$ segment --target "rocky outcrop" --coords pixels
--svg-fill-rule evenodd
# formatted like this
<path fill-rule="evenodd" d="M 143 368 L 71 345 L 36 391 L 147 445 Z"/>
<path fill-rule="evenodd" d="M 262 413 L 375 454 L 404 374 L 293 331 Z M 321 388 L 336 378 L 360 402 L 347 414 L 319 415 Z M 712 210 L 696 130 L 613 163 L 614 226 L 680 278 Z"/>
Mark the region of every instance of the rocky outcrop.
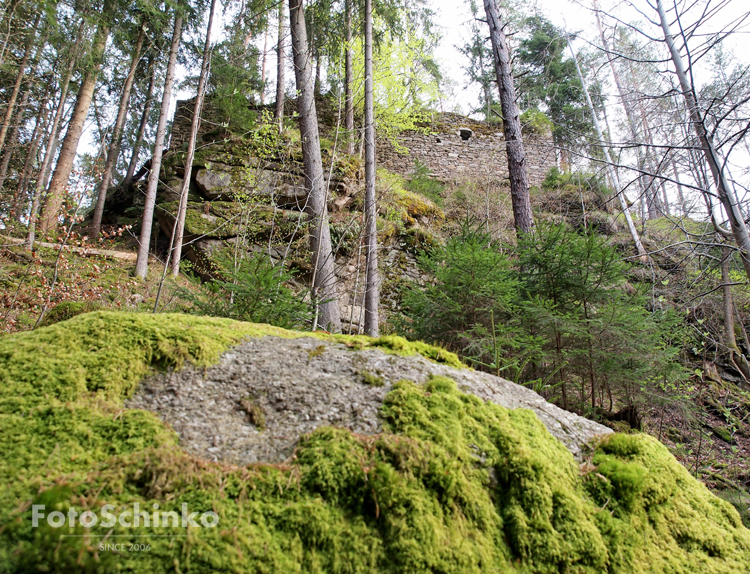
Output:
<path fill-rule="evenodd" d="M 531 390 L 501 378 L 481 372 L 438 364 L 419 356 L 403 357 L 375 349 L 353 351 L 341 343 L 328 344 L 314 338 L 284 339 L 267 337 L 262 339 L 251 339 L 225 353 L 218 364 L 208 369 L 185 368 L 178 372 L 158 375 L 141 383 L 138 394 L 126 404 L 131 408 L 141 408 L 157 413 L 179 433 L 181 445 L 191 454 L 210 460 L 241 464 L 260 462 L 282 462 L 291 456 L 300 437 L 320 427 L 333 426 L 368 435 L 383 432 L 383 425 L 379 413 L 385 397 L 400 379 L 422 384 L 434 376 L 447 377 L 456 382 L 460 390 L 509 409 L 524 408 L 532 410 L 550 433 L 580 460 L 591 450 L 586 446 L 593 438 L 613 432 L 608 428 L 552 405 Z"/>

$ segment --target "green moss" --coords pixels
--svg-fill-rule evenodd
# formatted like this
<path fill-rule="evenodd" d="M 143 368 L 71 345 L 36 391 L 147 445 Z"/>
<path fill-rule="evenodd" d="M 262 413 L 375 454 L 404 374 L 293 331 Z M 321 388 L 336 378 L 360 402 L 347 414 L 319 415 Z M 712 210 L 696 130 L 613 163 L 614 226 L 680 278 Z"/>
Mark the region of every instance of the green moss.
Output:
<path fill-rule="evenodd" d="M 710 494 L 656 441 L 644 435 L 614 435 L 598 445 L 583 477 L 573 456 L 553 438 L 530 410 L 511 411 L 458 391 L 453 380 L 436 377 L 423 386 L 401 380 L 386 397 L 382 412 L 386 433 L 365 437 L 341 429 L 321 428 L 301 440 L 292 464 L 236 467 L 192 459 L 177 447 L 175 434 L 151 413 L 121 408 L 139 377 L 155 366 L 177 365 L 187 360 L 206 365 L 217 358 L 222 349 L 245 335 L 301 336 L 293 332 L 225 320 L 166 315 L 159 316 L 97 312 L 30 333 L 0 338 L 0 483 L 8 486 L 0 491 L 0 572 L 289 572 L 530 573 L 747 572 L 750 565 L 750 535 L 731 506 Z M 100 512 L 104 504 L 150 511 L 158 503 L 161 511 L 215 511 L 219 517 L 218 528 L 125 527 L 52 529 L 43 521 L 38 529 L 31 526 L 31 502 L 65 512 L 70 508 Z M 383 345 L 392 352 L 417 352 L 397 339 L 340 338 L 320 335 L 321 339 L 347 341 L 354 348 Z M 108 531 L 111 542 L 149 544 L 149 552 L 101 552 L 97 547 Z"/>
<path fill-rule="evenodd" d="M 308 352 L 308 364 L 315 358 L 320 356 L 325 352 L 326 348 L 324 345 L 318 345 L 315 349 Z"/>
<path fill-rule="evenodd" d="M 434 202 L 421 194 L 410 191 L 405 188 L 406 182 L 402 176 L 391 173 L 384 169 L 377 169 L 377 182 L 380 190 L 380 209 L 386 219 L 402 223 L 408 227 L 414 226 L 417 219 L 425 219 L 431 223 L 440 224 L 445 220 L 445 213 Z"/>
<path fill-rule="evenodd" d="M 363 383 L 370 386 L 377 387 L 381 387 L 385 386 L 385 381 L 382 376 L 368 371 L 360 371 L 360 375 Z"/>
<path fill-rule="evenodd" d="M 715 435 L 726 442 L 733 443 L 734 441 L 733 437 L 730 431 L 726 427 L 722 426 L 716 426 L 711 428 Z"/>
<path fill-rule="evenodd" d="M 39 327 L 45 327 L 59 322 L 64 321 L 81 314 L 97 311 L 102 309 L 102 305 L 94 301 L 66 301 L 60 303 L 47 312 L 42 320 L 39 324 Z"/>
<path fill-rule="evenodd" d="M 240 232 L 240 217 L 242 213 L 242 207 L 239 203 L 229 202 L 207 202 L 188 203 L 185 219 L 185 234 L 193 236 L 202 236 L 222 239 L 237 236 Z M 170 202 L 159 205 L 164 211 L 166 216 L 173 219 L 178 207 L 177 202 Z"/>
<path fill-rule="evenodd" d="M 186 360 L 202 366 L 216 361 L 223 350 L 245 337 L 284 333 L 272 327 L 212 318 L 197 318 L 179 314 L 160 315 L 107 312 L 96 312 L 78 316 L 73 319 L 31 332 L 16 333 L 0 338 L 0 413 L 30 409 L 53 398 L 64 402 L 75 401 L 92 394 L 117 404 L 131 393 L 140 379 L 154 368 L 180 367 Z"/>
<path fill-rule="evenodd" d="M 420 355 L 437 363 L 443 363 L 456 368 L 466 368 L 456 354 L 441 348 L 418 341 L 409 341 L 402 337 L 393 335 L 383 336 L 374 339 L 365 336 L 355 335 L 329 335 L 316 333 L 313 335 L 342 342 L 348 346 L 359 350 L 371 347 L 379 348 L 385 352 L 406 356 Z"/>
<path fill-rule="evenodd" d="M 256 401 L 256 400 L 250 397 L 247 397 L 239 400 L 240 407 L 244 410 L 247 415 L 249 422 L 260 430 L 264 430 L 266 426 L 266 419 L 265 414 L 261 406 Z"/>

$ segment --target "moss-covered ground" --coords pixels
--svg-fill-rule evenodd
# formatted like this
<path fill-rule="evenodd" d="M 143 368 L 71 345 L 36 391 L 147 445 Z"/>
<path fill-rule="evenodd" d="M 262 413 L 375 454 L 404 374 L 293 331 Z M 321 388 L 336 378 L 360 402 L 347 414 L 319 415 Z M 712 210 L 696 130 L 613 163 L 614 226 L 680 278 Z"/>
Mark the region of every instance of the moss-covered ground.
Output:
<path fill-rule="evenodd" d="M 174 433 L 152 413 L 122 408 L 123 402 L 151 369 L 178 368 L 187 360 L 203 366 L 216 361 L 222 351 L 243 337 L 271 335 L 294 337 L 306 335 L 265 326 L 180 315 L 153 315 L 95 312 L 31 332 L 5 335 L 0 347 L 0 572 L 412 572 L 594 572 L 750 572 L 750 532 L 744 529 L 735 510 L 700 484 L 655 440 L 644 435 L 614 435 L 599 445 L 581 467 L 529 410 L 511 411 L 459 392 L 452 380 L 437 378 L 422 387 L 403 380 L 388 394 L 382 412 L 388 432 L 375 436 L 359 436 L 341 429 L 321 428 L 302 440 L 292 464 L 234 467 L 197 460 L 181 452 Z M 156 503 L 161 511 L 217 512 L 217 528 L 156 526 L 102 528 L 31 526 L 32 504 L 45 504 L 46 511 L 91 510 L 99 517 L 105 503 L 120 511 L 136 504 L 149 513 Z M 402 339 L 335 338 L 356 349 L 374 345 L 399 353 L 421 353 L 453 362 L 453 357 L 427 346 L 416 348 Z M 101 550 L 102 543 L 126 544 L 117 551 Z M 149 550 L 128 552 L 130 543 Z"/>

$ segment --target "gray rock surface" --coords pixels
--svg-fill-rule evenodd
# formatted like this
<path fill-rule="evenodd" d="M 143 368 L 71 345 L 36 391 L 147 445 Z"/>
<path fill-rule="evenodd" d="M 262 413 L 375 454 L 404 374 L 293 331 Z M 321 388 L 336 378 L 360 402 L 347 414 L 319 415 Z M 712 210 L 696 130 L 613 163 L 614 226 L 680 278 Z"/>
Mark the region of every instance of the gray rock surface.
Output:
<path fill-rule="evenodd" d="M 230 172 L 214 169 L 208 169 L 202 168 L 197 171 L 195 177 L 196 182 L 203 195 L 208 199 L 212 201 L 221 198 L 226 188 L 230 186 L 232 177 Z"/>
<path fill-rule="evenodd" d="M 384 397 L 398 380 L 405 379 L 421 383 L 433 375 L 446 376 L 456 381 L 461 390 L 509 408 L 527 408 L 534 411 L 553 436 L 559 439 L 578 459 L 583 455 L 585 444 L 597 435 L 613 432 L 608 428 L 554 406 L 529 389 L 489 374 L 437 364 L 422 357 L 402 357 L 374 349 L 354 351 L 341 344 L 333 344 L 313 338 L 286 339 L 267 337 L 246 340 L 223 355 L 218 364 L 206 369 L 187 366 L 180 371 L 157 375 L 143 381 L 126 406 L 154 411 L 179 433 L 181 446 L 194 456 L 240 464 L 283 461 L 291 455 L 300 436 L 322 426 L 336 426 L 366 435 L 382 431 L 378 413 Z"/>

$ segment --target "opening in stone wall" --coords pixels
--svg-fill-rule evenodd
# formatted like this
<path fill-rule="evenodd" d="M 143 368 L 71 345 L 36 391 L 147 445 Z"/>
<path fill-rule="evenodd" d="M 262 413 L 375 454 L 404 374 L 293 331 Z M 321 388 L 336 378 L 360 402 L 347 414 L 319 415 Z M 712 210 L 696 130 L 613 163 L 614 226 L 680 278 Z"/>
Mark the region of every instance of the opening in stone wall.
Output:
<path fill-rule="evenodd" d="M 472 137 L 473 133 L 472 129 L 466 128 L 460 128 L 459 132 L 460 136 L 463 141 L 467 141 Z"/>

